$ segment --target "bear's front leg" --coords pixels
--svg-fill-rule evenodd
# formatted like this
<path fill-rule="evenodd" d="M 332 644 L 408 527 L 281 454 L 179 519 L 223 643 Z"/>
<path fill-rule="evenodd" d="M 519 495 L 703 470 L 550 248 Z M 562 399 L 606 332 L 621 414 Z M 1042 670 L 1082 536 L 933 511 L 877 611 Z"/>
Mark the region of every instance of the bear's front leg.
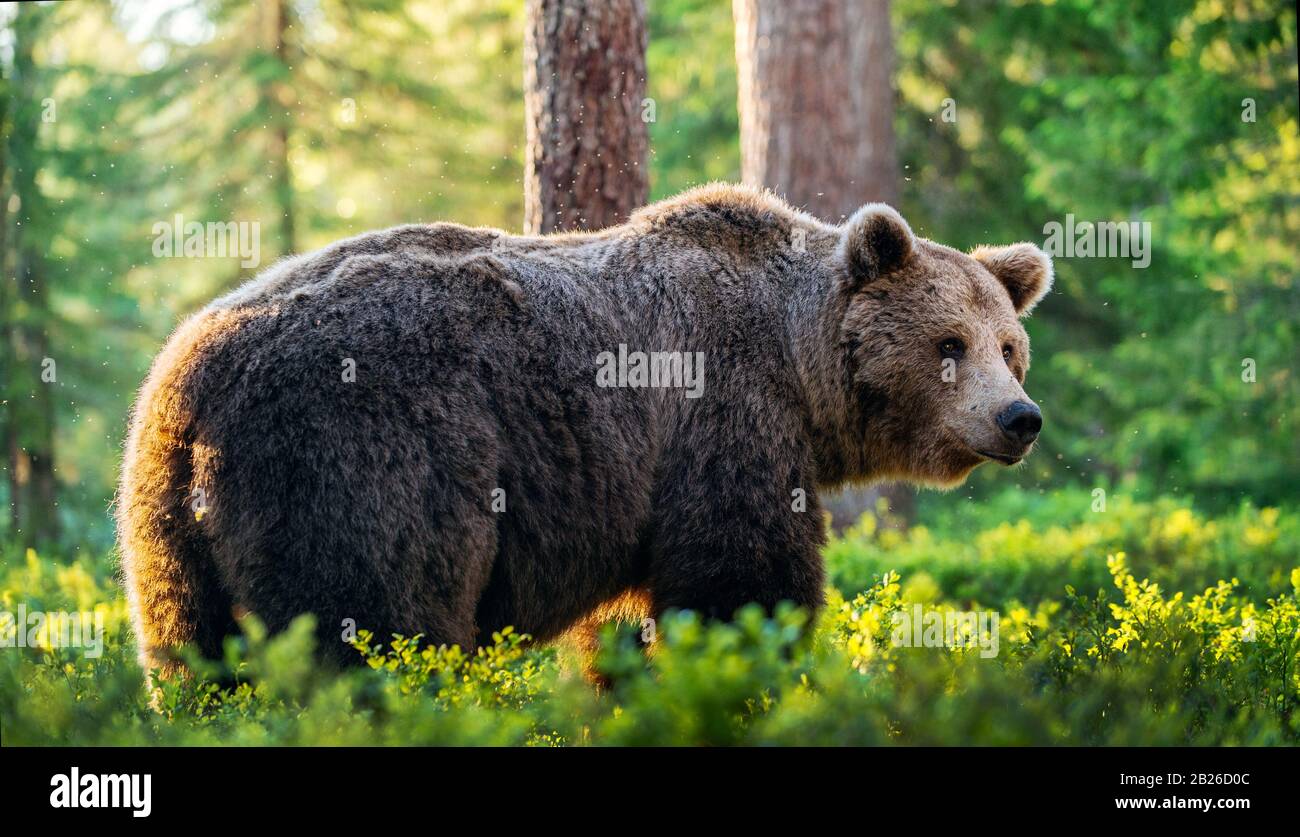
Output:
<path fill-rule="evenodd" d="M 655 535 L 648 584 L 656 616 L 670 609 L 691 609 L 710 619 L 729 619 L 744 605 L 757 602 L 771 612 L 779 602 L 788 601 L 815 613 L 824 602 L 824 572 L 820 549 L 825 539 L 824 524 L 808 461 L 796 444 L 765 451 L 756 446 L 744 445 L 719 455 L 684 461 L 680 467 L 666 469 L 657 497 Z"/>

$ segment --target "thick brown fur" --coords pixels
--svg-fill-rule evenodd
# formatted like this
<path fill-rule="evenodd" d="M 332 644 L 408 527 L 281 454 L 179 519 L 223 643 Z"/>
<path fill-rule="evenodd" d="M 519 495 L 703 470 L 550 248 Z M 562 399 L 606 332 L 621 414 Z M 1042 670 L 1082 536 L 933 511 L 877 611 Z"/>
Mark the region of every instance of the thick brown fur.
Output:
<path fill-rule="evenodd" d="M 745 603 L 820 605 L 823 597 L 821 487 L 886 478 L 952 486 L 987 456 L 975 452 L 998 444 L 992 413 L 1010 398 L 1021 398 L 1029 348 L 1018 318 L 1050 285 L 1050 263 L 1034 248 L 999 260 L 996 248 L 972 257 L 915 237 L 893 209 L 868 205 L 842 227 L 823 224 L 761 191 L 715 184 L 645 208 L 624 225 L 593 234 L 528 237 L 446 224 L 409 226 L 363 235 L 281 263 L 184 322 L 158 357 L 134 408 L 119 498 L 119 537 L 142 663 L 173 672 L 171 649 L 187 642 L 215 655 L 236 607 L 254 612 L 274 631 L 302 612 L 316 613 L 325 656 L 344 661 L 355 655 L 340 638 L 346 624 L 471 648 L 508 624 L 545 642 L 573 629 L 584 636 L 599 619 L 687 607 L 723 619 Z M 597 387 L 597 357 L 622 345 L 629 351 L 704 353 L 703 396 L 688 399 L 684 388 Z M 970 347 L 955 381 L 943 381 L 936 345 L 953 332 Z"/>

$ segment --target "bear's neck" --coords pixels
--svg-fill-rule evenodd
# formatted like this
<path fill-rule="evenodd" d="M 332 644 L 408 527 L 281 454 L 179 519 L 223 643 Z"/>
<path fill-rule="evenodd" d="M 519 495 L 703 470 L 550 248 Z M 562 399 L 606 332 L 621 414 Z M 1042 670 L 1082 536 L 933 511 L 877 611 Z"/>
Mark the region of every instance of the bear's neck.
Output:
<path fill-rule="evenodd" d="M 843 327 L 848 301 L 837 270 L 820 270 L 810 272 L 794 290 L 787 309 L 787 330 L 791 343 L 790 349 L 802 387 L 808 418 L 808 428 L 817 466 L 819 486 L 829 488 L 869 481 L 877 476 L 880 469 L 871 452 L 870 440 L 878 434 L 877 425 L 884 401 L 853 379 L 852 354 L 855 348 L 845 337 Z"/>

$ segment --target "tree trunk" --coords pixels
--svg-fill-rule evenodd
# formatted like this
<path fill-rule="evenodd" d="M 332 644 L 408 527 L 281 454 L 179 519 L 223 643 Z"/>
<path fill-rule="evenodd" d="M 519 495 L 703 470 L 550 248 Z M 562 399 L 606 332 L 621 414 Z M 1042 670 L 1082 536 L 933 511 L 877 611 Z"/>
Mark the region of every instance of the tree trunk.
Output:
<path fill-rule="evenodd" d="M 297 251 L 294 199 L 289 155 L 290 147 L 289 137 L 291 117 L 287 110 L 296 100 L 286 82 L 278 80 L 263 82 L 262 95 L 270 118 L 269 158 L 271 169 L 273 201 L 279 212 L 279 235 L 281 254 L 286 256 Z M 286 33 L 289 26 L 287 0 L 273 0 L 265 6 L 265 48 L 275 59 L 284 75 L 289 73 Z"/>
<path fill-rule="evenodd" d="M 888 0 L 734 0 L 743 176 L 746 183 L 771 188 L 790 202 L 829 222 L 840 223 L 862 204 L 874 201 L 898 204 L 900 187 L 893 126 L 894 97 L 891 79 L 893 59 Z M 912 492 L 903 485 L 887 485 L 866 489 L 851 489 L 825 500 L 835 526 L 842 527 L 886 497 L 892 513 L 905 523 L 914 507 Z"/>
<path fill-rule="evenodd" d="M 3 398 L 6 408 L 5 437 L 13 519 L 21 546 L 43 546 L 58 538 L 57 484 L 54 461 L 55 409 L 52 388 L 57 385 L 57 365 L 54 381 L 43 380 L 44 363 L 50 356 L 48 328 L 52 320 L 48 296 L 48 271 L 45 242 L 39 236 L 51 213 L 37 184 L 37 171 L 40 167 L 39 130 L 42 109 L 36 83 L 33 44 L 44 12 L 35 6 L 20 6 L 13 24 L 13 111 L 5 140 L 5 166 L 9 171 L 9 193 L 2 198 L 13 207 L 13 226 L 5 232 L 12 260 L 6 267 L 6 281 L 14 284 L 5 291 L 6 383 Z"/>
<path fill-rule="evenodd" d="M 623 222 L 634 209 L 645 203 L 648 193 L 647 155 L 648 144 L 645 55 L 647 40 L 644 0 L 528 0 L 524 51 L 527 140 L 525 181 L 525 233 L 534 234 L 575 230 L 594 230 Z"/>
<path fill-rule="evenodd" d="M 11 80 L 5 76 L 4 66 L 0 64 L 0 369 L 11 370 L 16 368 L 16 361 L 12 354 L 13 340 L 12 325 L 16 284 L 13 279 L 15 269 L 10 257 L 8 208 L 9 200 L 7 172 L 8 166 L 11 106 L 14 96 Z M 6 495 L 9 505 L 9 523 L 11 533 L 17 533 L 21 526 L 16 463 L 17 459 L 17 440 L 11 402 L 11 373 L 7 373 L 4 379 L 0 379 L 0 455 L 4 462 Z"/>

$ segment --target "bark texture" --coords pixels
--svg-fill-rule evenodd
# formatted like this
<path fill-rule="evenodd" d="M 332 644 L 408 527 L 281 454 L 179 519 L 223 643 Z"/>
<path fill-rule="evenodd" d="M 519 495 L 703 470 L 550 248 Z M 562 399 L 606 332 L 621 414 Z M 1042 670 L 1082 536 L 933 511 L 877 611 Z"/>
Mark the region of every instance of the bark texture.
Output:
<path fill-rule="evenodd" d="M 14 110 L 6 115 L 3 149 L 8 180 L 7 193 L 0 197 L 14 211 L 11 219 L 6 212 L 5 248 L 0 253 L 5 286 L 0 296 L 0 319 L 4 324 L 4 374 L 0 378 L 0 408 L 4 409 L 5 464 L 11 505 L 10 518 L 20 545 L 42 547 L 59 538 L 57 470 L 55 466 L 55 405 L 53 389 L 57 384 L 57 365 L 48 367 L 54 379 L 43 378 L 48 363 L 55 363 L 49 332 L 54 321 L 49 302 L 49 260 L 30 231 L 44 224 L 52 209 L 39 188 L 37 174 L 43 160 L 39 149 L 40 95 L 37 88 L 34 46 L 42 36 L 40 9 L 25 5 L 18 9 L 14 23 L 12 78 L 8 79 L 16 93 Z"/>
<path fill-rule="evenodd" d="M 525 184 L 525 232 L 532 234 L 577 230 L 596 230 L 623 222 L 648 196 L 647 158 L 648 146 L 645 55 L 647 40 L 644 0 L 528 0 L 525 40 L 525 96 L 527 135 Z"/>
<path fill-rule="evenodd" d="M 830 222 L 839 223 L 865 201 L 898 201 L 898 169 L 893 128 L 892 48 L 888 0 L 734 0 L 743 176 L 746 183 L 772 188 L 794 204 Z"/>

